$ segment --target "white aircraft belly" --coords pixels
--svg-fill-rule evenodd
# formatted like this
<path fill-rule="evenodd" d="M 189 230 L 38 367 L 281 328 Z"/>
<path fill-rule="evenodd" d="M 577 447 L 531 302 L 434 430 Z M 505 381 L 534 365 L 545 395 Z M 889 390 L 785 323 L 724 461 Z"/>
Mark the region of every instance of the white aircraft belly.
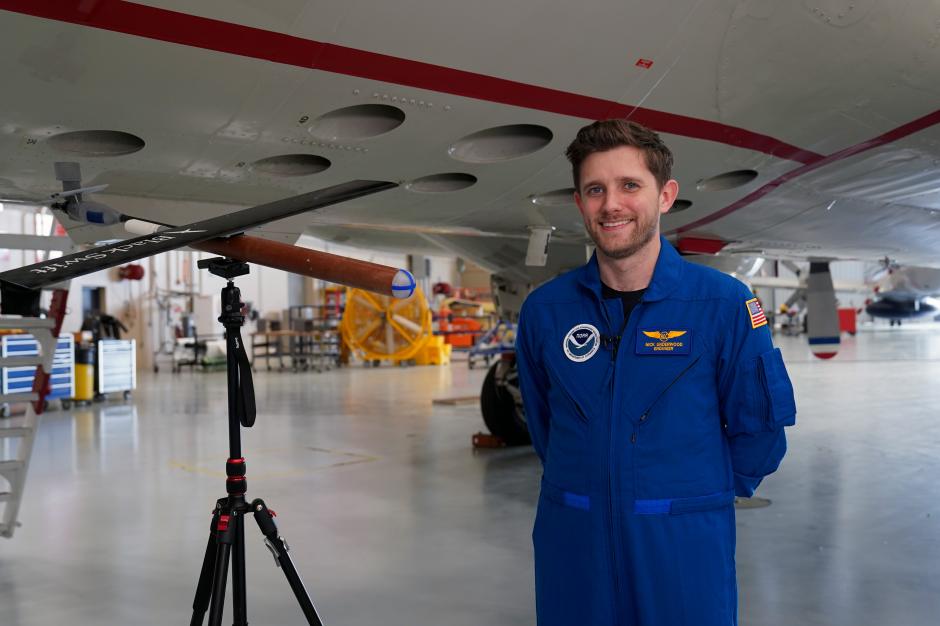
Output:
<path fill-rule="evenodd" d="M 724 237 L 739 242 L 738 248 L 794 253 L 833 258 L 873 258 L 888 256 L 905 264 L 938 265 L 937 252 L 940 239 L 940 175 L 928 150 L 938 131 L 933 127 L 896 142 L 837 161 L 793 179 L 765 196 L 719 220 L 699 227 L 703 232 L 720 231 Z"/>
<path fill-rule="evenodd" d="M 531 196 L 570 186 L 570 172 L 562 150 L 592 111 L 637 112 L 638 119 L 654 120 L 676 153 L 680 197 L 694 202 L 689 210 L 664 218 L 664 231 L 773 243 L 800 254 L 835 252 L 872 258 L 898 250 L 919 254 L 935 247 L 923 209 L 937 205 L 929 174 L 911 172 L 940 156 L 940 149 L 926 130 L 880 150 L 835 162 L 798 177 L 717 221 L 712 217 L 784 175 L 839 150 L 864 142 L 931 112 L 938 99 L 928 77 L 940 75 L 928 36 L 936 6 L 916 1 L 899 13 L 859 0 L 851 17 L 839 16 L 840 3 L 618 2 L 611 0 L 536 8 L 524 3 L 442 3 L 418 0 L 407 3 L 351 2 L 231 3 L 154 2 L 153 6 L 186 14 L 161 14 L 171 24 L 192 24 L 196 14 L 216 20 L 193 46 L 170 42 L 172 27 L 148 37 L 4 11 L 0 63 L 10 89 L 0 107 L 0 197 L 42 197 L 52 190 L 51 162 L 63 159 L 44 140 L 67 130 L 114 128 L 140 135 L 148 145 L 139 153 L 106 159 L 81 158 L 86 184 L 112 184 L 102 201 L 128 197 L 154 199 L 132 204 L 139 217 L 176 224 L 206 217 L 226 205 L 249 206 L 355 177 L 408 181 L 431 174 L 461 172 L 478 177 L 475 186 L 448 194 L 422 194 L 402 189 L 322 211 L 319 223 L 468 228 L 523 237 L 528 226 L 553 225 L 560 242 L 584 237 L 574 205 L 536 206 Z M 453 141 L 484 128 L 520 123 L 545 125 L 555 136 L 547 147 L 523 158 L 497 163 L 463 163 L 447 156 Z M 407 114 L 403 126 L 367 140 L 321 140 L 309 133 L 312 119 L 340 107 L 371 103 L 395 105 Z M 332 167 L 316 175 L 292 178 L 272 176 L 250 168 L 257 159 L 289 153 L 313 153 L 329 159 Z M 372 77 L 320 70 L 316 41 L 364 50 Z M 734 169 L 755 169 L 760 176 L 744 187 L 715 193 L 696 190 L 698 180 Z M 241 54 L 222 51 L 229 44 L 218 36 L 233 24 L 247 26 Z M 865 181 L 864 162 L 877 156 L 891 161 L 878 182 Z M 912 190 L 893 181 L 907 170 L 900 154 L 919 153 L 906 175 Z M 427 80 L 420 63 L 439 65 L 440 73 Z M 478 79 L 486 86 L 469 97 L 467 83 Z M 841 198 L 827 215 L 820 214 L 835 196 Z M 635 64 L 646 56 L 654 63 L 648 70 Z M 264 46 L 270 36 L 283 48 Z M 263 43 L 247 45 L 256 34 Z M 110 0 L 95 6 L 119 6 Z"/>

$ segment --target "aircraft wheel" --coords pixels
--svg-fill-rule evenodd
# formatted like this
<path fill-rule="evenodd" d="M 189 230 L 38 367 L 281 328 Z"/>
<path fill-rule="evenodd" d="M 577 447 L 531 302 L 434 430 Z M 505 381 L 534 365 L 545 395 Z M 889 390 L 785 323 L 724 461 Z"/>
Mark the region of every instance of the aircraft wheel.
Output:
<path fill-rule="evenodd" d="M 514 361 L 510 362 L 497 361 L 489 370 L 484 380 L 480 396 L 483 419 L 490 432 L 504 440 L 509 446 L 524 445 L 531 443 L 525 420 L 518 389 L 518 378 Z"/>

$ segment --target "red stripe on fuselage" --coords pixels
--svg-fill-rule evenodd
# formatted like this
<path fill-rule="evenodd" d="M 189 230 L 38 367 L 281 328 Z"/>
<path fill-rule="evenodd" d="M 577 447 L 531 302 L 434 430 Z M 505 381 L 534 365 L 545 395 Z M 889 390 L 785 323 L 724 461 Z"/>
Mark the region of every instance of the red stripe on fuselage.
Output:
<path fill-rule="evenodd" d="M 586 119 L 629 117 L 662 132 L 748 149 L 804 164 L 777 178 L 730 205 L 696 221 L 665 233 L 671 235 L 687 232 L 720 219 L 754 202 L 788 181 L 828 164 L 902 138 L 940 122 L 939 110 L 871 139 L 825 157 L 761 134 L 711 121 L 649 109 L 455 69 L 297 37 L 266 30 L 118 0 L 0 0 L 0 9 L 18 13 L 220 52 L 402 85 Z"/>
<path fill-rule="evenodd" d="M 786 182 L 822 167 L 880 146 L 896 141 L 909 135 L 940 123 L 940 109 L 874 138 L 849 147 L 832 154 L 815 162 L 802 166 L 784 174 L 737 201 L 718 211 L 693 222 L 664 233 L 666 235 L 681 234 L 713 222 L 750 204 L 773 191 Z"/>
<path fill-rule="evenodd" d="M 618 117 L 628 117 L 662 132 L 739 147 L 806 164 L 818 161 L 823 156 L 762 134 L 716 122 L 628 105 L 616 102 L 407 59 L 306 39 L 266 30 L 118 0 L 0 0 L 0 9 L 23 14 L 205 49 L 307 68 L 375 80 L 591 120 Z"/>

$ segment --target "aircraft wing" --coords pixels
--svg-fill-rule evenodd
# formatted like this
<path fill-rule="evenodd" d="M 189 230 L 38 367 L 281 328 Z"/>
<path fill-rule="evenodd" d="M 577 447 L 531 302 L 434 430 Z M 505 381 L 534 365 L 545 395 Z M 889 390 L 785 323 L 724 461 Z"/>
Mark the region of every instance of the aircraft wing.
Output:
<path fill-rule="evenodd" d="M 917 266 L 940 266 L 940 176 L 940 95 L 934 77 L 940 74 L 940 56 L 926 54 L 935 38 L 936 3 L 916 0 L 901 13 L 885 3 L 861 3 L 839 16 L 803 3 L 735 3 L 596 0 L 534 13 L 526 3 L 414 1 L 407 16 L 393 2 L 329 3 L 299 0 L 288 8 L 259 11 L 253 3 L 212 2 L 202 5 L 167 2 L 0 0 L 0 69 L 9 88 L 0 104 L 0 202 L 47 196 L 54 186 L 50 173 L 55 160 L 80 160 L 88 185 L 110 184 L 101 201 L 153 222 L 181 224 L 217 217 L 234 206 L 252 206 L 351 179 L 400 180 L 400 189 L 344 203 L 341 212 L 319 211 L 315 220 L 298 219 L 264 229 L 282 240 L 319 229 L 364 245 L 374 238 L 345 224 L 409 227 L 421 236 L 381 232 L 377 237 L 471 252 L 503 272 L 532 226 L 556 228 L 548 256 L 552 268 L 567 266 L 566 241 L 583 234 L 563 150 L 578 128 L 597 118 L 628 116 L 659 131 L 675 153 L 681 203 L 663 218 L 663 230 L 674 242 L 693 236 L 779 258 L 891 259 Z M 592 32 L 590 47 L 573 56 L 562 42 L 581 32 Z M 508 234 L 469 242 L 464 234 L 423 232 L 439 228 Z M 77 228 L 69 232 L 77 241 L 101 240 L 100 230 Z M 523 264 L 510 270 L 535 278 Z"/>

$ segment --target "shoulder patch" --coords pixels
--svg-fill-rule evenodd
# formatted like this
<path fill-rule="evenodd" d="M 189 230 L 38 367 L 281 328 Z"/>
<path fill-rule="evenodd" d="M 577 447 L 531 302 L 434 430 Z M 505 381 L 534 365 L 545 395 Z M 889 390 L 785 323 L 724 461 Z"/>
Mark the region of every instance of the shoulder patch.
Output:
<path fill-rule="evenodd" d="M 768 324 L 768 322 L 760 303 L 756 297 L 746 301 L 745 305 L 751 322 L 752 330 Z"/>

